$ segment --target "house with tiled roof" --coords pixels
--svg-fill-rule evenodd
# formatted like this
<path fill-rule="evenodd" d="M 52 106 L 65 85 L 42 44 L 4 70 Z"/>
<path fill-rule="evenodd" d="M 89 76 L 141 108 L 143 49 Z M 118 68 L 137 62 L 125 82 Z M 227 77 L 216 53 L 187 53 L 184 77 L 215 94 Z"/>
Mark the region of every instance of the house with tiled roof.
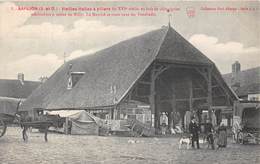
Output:
<path fill-rule="evenodd" d="M 249 100 L 255 100 L 260 101 L 260 67 L 250 68 L 252 69 L 241 70 L 241 66 L 239 62 L 237 60 L 232 66 L 232 73 L 224 74 L 223 77 L 229 86 L 233 89 L 240 99 Z"/>
<path fill-rule="evenodd" d="M 18 73 L 18 79 L 0 79 L 0 97 L 6 97 L 22 99 L 26 99 L 32 92 L 35 89 L 40 85 L 40 82 L 38 81 L 28 81 L 24 80 L 24 75 L 20 73 L 19 75 Z"/>
<path fill-rule="evenodd" d="M 24 101 L 32 92 L 34 90 L 40 85 L 40 82 L 34 81 L 28 81 L 24 80 L 24 74 L 20 73 L 18 75 L 18 79 L 0 79 L 0 113 L 10 114 L 12 113 L 13 114 L 17 111 L 18 105 L 18 104 L 20 101 Z"/>

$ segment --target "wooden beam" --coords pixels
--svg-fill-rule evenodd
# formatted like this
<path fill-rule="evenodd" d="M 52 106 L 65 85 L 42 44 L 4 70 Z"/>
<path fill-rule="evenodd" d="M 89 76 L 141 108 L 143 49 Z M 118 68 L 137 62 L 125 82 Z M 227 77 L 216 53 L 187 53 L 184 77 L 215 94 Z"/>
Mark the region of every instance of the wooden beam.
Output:
<path fill-rule="evenodd" d="M 218 88 L 219 86 L 220 85 L 216 85 L 212 86 L 212 88 Z"/>
<path fill-rule="evenodd" d="M 159 66 L 154 64 L 153 63 L 151 70 L 151 79 L 150 92 L 150 96 L 149 98 L 151 110 L 152 116 L 153 114 L 154 116 L 154 121 L 152 120 L 153 124 L 152 126 L 156 128 L 160 127 L 159 126 L 159 112 L 157 108 L 156 110 L 156 100 L 157 102 L 155 87 L 156 80 L 158 76 L 166 70 L 170 68 L 171 67 L 170 65 L 164 66 L 165 65 L 160 65 L 160 68 L 157 69 L 156 66 Z M 153 116 L 152 117 L 151 119 L 153 119 Z"/>
<path fill-rule="evenodd" d="M 208 77 L 209 79 L 208 74 L 208 73 L 205 69 L 199 68 L 195 68 L 196 71 L 207 81 L 209 81 Z"/>
<path fill-rule="evenodd" d="M 156 63 L 161 64 L 166 65 L 164 66 L 170 65 L 175 68 L 189 68 L 193 69 L 198 68 L 205 68 L 209 65 L 205 64 L 207 65 L 202 64 L 204 65 L 200 64 L 196 64 L 186 63 L 188 64 L 180 63 L 176 63 L 175 61 L 175 63 L 164 61 L 166 60 L 159 60 L 157 59 L 158 62 Z"/>
<path fill-rule="evenodd" d="M 192 89 L 195 90 L 201 90 L 206 91 L 206 89 L 201 87 L 196 87 Z M 220 88 L 220 86 L 215 85 L 213 86 L 211 87 L 213 88 Z"/>
<path fill-rule="evenodd" d="M 190 111 L 193 111 L 193 89 L 192 78 L 190 78 L 189 83 L 189 107 Z"/>
<path fill-rule="evenodd" d="M 204 91 L 206 90 L 200 87 L 195 87 L 192 89 L 197 90 L 204 90 Z"/>
<path fill-rule="evenodd" d="M 191 101 L 202 100 L 206 100 L 209 98 L 207 97 L 196 97 L 191 99 L 193 100 Z M 190 98 L 178 98 L 180 99 L 175 99 L 175 101 L 190 101 Z M 173 100 L 171 99 L 161 99 L 160 102 L 170 102 Z M 211 97 L 214 98 L 225 97 L 225 95 L 220 95 L 218 96 Z"/>
<path fill-rule="evenodd" d="M 143 98 L 149 98 L 151 96 L 149 95 L 135 95 L 136 97 Z"/>
<path fill-rule="evenodd" d="M 207 90 L 205 89 L 206 87 L 201 84 L 203 83 L 196 82 L 196 86 L 197 84 L 200 88 L 201 89 L 206 93 L 207 93 Z M 196 87 L 196 89 L 197 89 L 197 88 Z"/>
<path fill-rule="evenodd" d="M 213 96 L 213 98 L 224 97 L 226 97 L 226 95 L 219 95 L 217 96 Z"/>
<path fill-rule="evenodd" d="M 217 82 L 217 84 L 218 82 L 220 86 L 226 96 L 230 98 L 230 97 L 225 88 L 219 79 L 214 75 L 213 76 Z"/>
<path fill-rule="evenodd" d="M 174 115 L 176 111 L 176 96 L 174 92 L 172 94 L 172 101 L 170 102 L 172 109 L 170 116 L 171 115 L 170 119 L 171 117 L 169 124 L 170 124 L 170 128 L 174 128 Z"/>
<path fill-rule="evenodd" d="M 117 118 L 117 107 L 116 105 L 113 109 L 113 120 L 116 120 Z"/>
<path fill-rule="evenodd" d="M 212 103 L 212 69 L 210 66 L 208 69 L 208 79 L 207 83 L 208 87 L 207 86 L 208 90 L 208 94 L 207 98 L 208 97 L 207 101 L 208 105 L 208 109 L 209 117 L 210 121 L 212 121 L 212 107 L 211 109 Z"/>
<path fill-rule="evenodd" d="M 155 79 L 156 78 L 165 71 L 171 67 L 172 66 L 168 65 L 166 66 L 162 66 L 161 68 L 154 70 L 156 71 L 155 75 Z"/>
<path fill-rule="evenodd" d="M 139 84 L 151 85 L 151 82 L 145 81 L 138 81 Z"/>
<path fill-rule="evenodd" d="M 207 99 L 209 97 L 199 97 L 195 98 L 192 98 L 192 101 L 201 100 Z M 175 101 L 190 101 L 190 98 L 181 98 L 183 99 L 178 98 L 180 99 L 175 99 Z M 160 102 L 170 102 L 173 100 L 171 99 L 164 99 L 160 100 Z"/>
<path fill-rule="evenodd" d="M 198 100 L 203 100 L 208 98 L 206 97 L 199 97 L 197 98 L 193 98 L 193 101 Z"/>
<path fill-rule="evenodd" d="M 156 121 L 157 117 L 154 115 L 156 115 L 155 112 L 155 93 L 156 95 L 155 90 L 155 82 L 156 78 L 155 77 L 155 73 L 154 68 L 155 70 L 155 65 L 153 64 L 151 68 L 151 79 L 150 92 L 150 96 L 149 98 L 151 111 L 152 119 L 151 117 L 152 121 L 152 127 L 155 127 L 156 125 Z"/>

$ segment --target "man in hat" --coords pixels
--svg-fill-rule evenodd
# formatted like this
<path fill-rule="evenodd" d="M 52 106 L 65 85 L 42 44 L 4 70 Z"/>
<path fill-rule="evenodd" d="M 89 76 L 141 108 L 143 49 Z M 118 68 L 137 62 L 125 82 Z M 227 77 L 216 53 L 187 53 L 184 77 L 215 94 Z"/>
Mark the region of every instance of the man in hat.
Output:
<path fill-rule="evenodd" d="M 197 149 L 201 148 L 199 146 L 199 127 L 197 123 L 196 124 L 196 120 L 194 116 L 193 118 L 192 116 L 191 121 L 189 125 L 189 131 L 191 135 L 192 141 L 192 146 L 194 149 L 194 143 L 195 141 L 197 145 Z"/>

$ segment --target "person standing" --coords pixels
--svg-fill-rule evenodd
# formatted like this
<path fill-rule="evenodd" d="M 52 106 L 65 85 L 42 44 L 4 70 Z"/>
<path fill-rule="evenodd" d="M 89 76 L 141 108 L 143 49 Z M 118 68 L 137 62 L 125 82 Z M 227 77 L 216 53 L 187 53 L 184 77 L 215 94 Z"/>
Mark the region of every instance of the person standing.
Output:
<path fill-rule="evenodd" d="M 216 127 L 217 123 L 217 120 L 215 112 L 212 112 L 212 116 L 211 120 L 212 118 L 212 123 L 213 127 Z"/>
<path fill-rule="evenodd" d="M 200 148 L 199 143 L 199 127 L 197 123 L 196 122 L 195 117 L 193 117 L 192 116 L 191 121 L 189 125 L 189 131 L 191 135 L 192 139 L 192 146 L 194 149 L 194 143 L 195 141 L 197 145 L 197 149 L 198 149 Z"/>
<path fill-rule="evenodd" d="M 214 130 L 213 126 L 209 119 L 206 120 L 205 128 L 205 132 L 207 141 L 209 144 L 210 146 L 211 144 L 212 149 L 215 149 L 214 140 L 214 133 L 213 135 Z"/>
<path fill-rule="evenodd" d="M 160 118 L 161 130 L 163 135 L 165 135 L 167 130 L 168 122 L 168 118 L 165 112 L 163 112 Z"/>
<path fill-rule="evenodd" d="M 225 126 L 224 127 L 224 123 L 221 123 L 220 128 L 219 126 L 217 133 L 218 131 L 218 147 L 226 147 L 227 145 L 227 130 Z"/>

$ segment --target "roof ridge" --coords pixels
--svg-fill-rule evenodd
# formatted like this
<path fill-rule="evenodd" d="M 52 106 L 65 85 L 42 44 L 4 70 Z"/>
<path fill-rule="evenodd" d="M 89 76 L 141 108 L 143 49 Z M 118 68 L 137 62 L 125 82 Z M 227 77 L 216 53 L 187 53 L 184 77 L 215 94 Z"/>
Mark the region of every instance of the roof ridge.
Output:
<path fill-rule="evenodd" d="M 167 35 L 169 31 L 169 28 L 171 27 L 167 26 L 166 25 L 167 29 L 163 36 L 161 41 L 160 42 L 159 46 L 158 46 L 156 51 L 155 54 L 156 54 L 152 60 L 151 60 L 150 64 L 147 65 L 144 70 L 140 73 L 136 79 L 129 87 L 126 91 L 121 97 L 121 98 L 118 99 L 117 103 L 113 104 L 115 105 L 122 101 L 122 99 L 126 96 L 129 91 L 134 85 L 138 80 L 150 66 L 156 58 L 157 57 L 163 43 L 165 39 L 165 38 Z M 160 29 L 163 30 L 164 26 Z"/>
<path fill-rule="evenodd" d="M 107 50 L 112 49 L 117 46 L 122 44 L 123 43 L 127 42 L 131 40 L 139 37 L 146 34 L 151 33 L 159 29 L 153 29 L 152 31 L 144 32 L 139 35 L 135 36 L 132 36 L 122 40 L 120 40 L 114 43 L 111 44 L 113 45 L 109 45 L 104 47 L 103 48 L 96 51 L 92 53 L 85 54 L 82 56 L 80 56 L 69 61 L 68 60 L 68 64 L 69 62 L 71 63 L 78 60 L 82 59 L 88 56 L 89 58 L 89 56 L 100 55 L 105 55 L 101 53 Z"/>
<path fill-rule="evenodd" d="M 260 66 L 256 67 L 250 68 L 248 69 L 242 70 L 239 72 L 245 72 L 255 70 L 260 69 Z"/>
<path fill-rule="evenodd" d="M 25 98 L 16 98 L 12 97 L 0 96 L 0 99 L 13 100 L 21 100 Z"/>
<path fill-rule="evenodd" d="M 159 44 L 155 57 L 154 58 L 155 60 L 158 55 L 162 45 L 163 44 L 168 33 L 170 28 L 170 26 L 167 26 L 167 30 L 164 35 L 162 41 L 160 42 L 160 46 Z"/>
<path fill-rule="evenodd" d="M 20 81 L 17 79 L 0 79 L 0 81 Z M 40 81 L 26 80 L 23 81 L 26 82 L 33 82 L 40 83 Z"/>
<path fill-rule="evenodd" d="M 239 72 L 237 73 L 242 73 L 255 70 L 259 69 L 260 71 L 260 66 L 256 67 L 255 67 L 247 69 L 242 70 Z M 230 72 L 228 73 L 222 74 L 223 76 L 232 74 L 232 72 Z"/>
<path fill-rule="evenodd" d="M 160 50 L 157 55 L 156 58 L 160 60 L 173 60 L 170 62 L 179 63 L 196 63 L 198 64 L 198 60 L 203 60 L 199 62 L 199 64 L 213 65 L 213 63 L 210 59 L 194 46 L 171 26 L 169 26 L 167 30 L 167 32 L 161 45 L 160 44 Z M 190 60 L 182 60 L 185 58 L 189 58 L 189 53 L 186 52 L 186 49 L 190 50 L 194 54 Z M 169 51 L 172 51 L 174 57 L 172 57 L 168 55 L 168 56 L 163 55 Z M 179 54 L 181 54 L 177 52 L 180 51 L 184 54 L 181 55 L 177 55 Z M 161 48 L 161 46 L 163 46 L 163 45 L 167 47 Z M 178 46 L 173 46 L 173 44 L 176 45 Z M 176 60 L 176 56 L 178 59 Z M 174 58 L 175 58 L 175 59 L 171 59 Z"/>

